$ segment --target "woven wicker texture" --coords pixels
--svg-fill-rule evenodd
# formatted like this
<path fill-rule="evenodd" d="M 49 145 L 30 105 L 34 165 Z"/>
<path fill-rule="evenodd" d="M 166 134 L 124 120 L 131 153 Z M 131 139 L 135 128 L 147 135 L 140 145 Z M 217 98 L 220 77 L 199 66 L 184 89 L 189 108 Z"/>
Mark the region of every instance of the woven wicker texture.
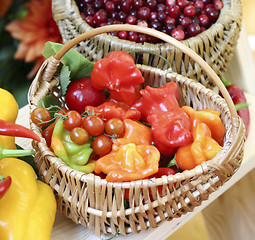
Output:
<path fill-rule="evenodd" d="M 36 150 L 35 160 L 43 180 L 51 186 L 56 195 L 59 211 L 76 223 L 88 227 L 90 231 L 94 231 L 98 236 L 102 233 L 114 233 L 118 231 L 122 234 L 137 233 L 150 227 L 157 227 L 160 222 L 178 217 L 191 211 L 227 181 L 238 170 L 243 158 L 245 135 L 245 131 L 243 123 L 237 115 L 230 97 L 215 73 L 199 56 L 179 42 L 165 35 L 151 30 L 151 34 L 155 34 L 163 40 L 165 36 L 168 42 L 176 46 L 198 62 L 207 71 L 209 76 L 213 78 L 226 100 L 204 86 L 188 78 L 173 72 L 165 71 L 147 66 L 137 65 L 145 78 L 145 85 L 158 87 L 170 81 L 176 82 L 179 88 L 183 104 L 191 106 L 195 109 L 213 108 L 221 112 L 221 118 L 226 130 L 223 148 L 215 157 L 191 170 L 155 179 L 148 179 L 136 181 L 112 183 L 92 174 L 86 174 L 72 169 L 54 155 L 47 146 L 44 139 L 39 143 L 33 141 L 33 146 Z M 53 94 L 64 104 L 63 98 L 60 93 L 59 78 L 57 67 L 60 63 L 60 59 L 66 51 L 79 41 L 103 32 L 112 31 L 114 27 L 108 26 L 84 34 L 73 40 L 59 51 L 55 56 L 47 59 L 41 67 L 29 90 L 28 96 L 30 105 L 30 112 L 35 108 L 43 97 L 48 94 Z M 30 121 L 31 129 L 41 136 L 41 129 Z M 129 193 L 128 206 L 124 204 L 124 194 L 127 189 Z M 158 192 L 157 186 L 163 186 L 161 198 Z M 136 31 L 145 31 L 141 28 L 137 27 Z"/>
<path fill-rule="evenodd" d="M 242 8 L 240 0 L 223 0 L 224 5 L 219 18 L 210 28 L 197 36 L 181 42 L 200 55 L 213 69 L 219 76 L 223 75 L 227 68 L 229 63 L 233 56 L 241 28 L 242 18 Z M 125 51 L 132 50 L 148 51 L 159 54 L 166 58 L 171 64 L 172 70 L 190 78 L 199 80 L 204 85 L 208 87 L 213 86 L 206 74 L 200 67 L 200 66 L 181 51 L 174 47 L 168 44 L 149 44 L 151 43 L 140 44 L 125 40 L 120 40 L 119 38 L 104 34 L 100 36 L 96 36 L 85 41 L 76 46 L 76 50 L 81 53 L 89 59 L 95 61 L 105 57 L 110 51 L 121 50 Z M 82 18 L 78 8 L 74 0 L 52 0 L 53 15 L 65 44 L 77 36 L 92 29 Z M 152 54 L 142 53 L 142 64 L 164 69 L 169 68 L 164 60 Z M 136 62 L 141 61 L 141 53 L 131 53 Z"/>

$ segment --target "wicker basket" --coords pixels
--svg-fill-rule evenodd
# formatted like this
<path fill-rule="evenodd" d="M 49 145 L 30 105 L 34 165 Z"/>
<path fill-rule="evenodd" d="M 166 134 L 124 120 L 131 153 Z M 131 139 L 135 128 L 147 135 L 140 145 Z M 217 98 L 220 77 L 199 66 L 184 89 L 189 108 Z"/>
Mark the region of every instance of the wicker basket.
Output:
<path fill-rule="evenodd" d="M 160 32 L 146 28 L 121 25 L 115 25 L 94 29 L 79 36 L 68 43 L 53 57 L 47 59 L 41 67 L 30 87 L 28 96 L 31 112 L 37 105 L 41 98 L 48 94 L 52 94 L 64 103 L 59 90 L 59 76 L 56 69 L 63 55 L 71 48 L 83 40 L 101 33 L 116 30 L 127 30 L 131 28 L 135 31 L 153 35 L 175 46 L 199 63 L 202 67 L 215 82 L 224 96 L 225 100 L 211 90 L 196 82 L 179 74 L 154 68 L 147 66 L 137 65 L 145 78 L 145 83 L 155 87 L 161 86 L 169 81 L 176 82 L 185 105 L 191 106 L 195 109 L 213 108 L 221 112 L 221 119 L 227 131 L 224 140 L 224 145 L 222 149 L 214 158 L 191 170 L 156 179 L 150 179 L 128 182 L 108 182 L 93 174 L 85 174 L 69 167 L 48 148 L 44 139 L 39 143 L 34 141 L 32 146 L 36 149 L 35 161 L 43 180 L 52 187 L 56 196 L 59 211 L 76 223 L 87 227 L 98 235 L 102 233 L 114 233 L 118 230 L 121 234 L 138 233 L 151 227 L 156 228 L 160 222 L 173 219 L 191 211 L 227 181 L 238 170 L 243 158 L 245 135 L 245 129 L 243 123 L 236 113 L 235 108 L 227 91 L 213 70 L 193 51 L 174 39 Z M 125 189 L 129 189 L 129 208 L 124 207 L 124 195 Z M 30 128 L 41 137 L 41 128 L 30 122 Z M 157 188 L 161 184 L 163 188 L 163 197 L 159 196 Z M 149 190 L 154 197 L 153 201 L 149 196 Z"/>
<path fill-rule="evenodd" d="M 218 20 L 207 30 L 195 37 L 182 41 L 182 43 L 189 47 L 203 58 L 213 69 L 219 76 L 223 75 L 227 68 L 229 63 L 233 56 L 241 28 L 242 18 L 242 8 L 240 0 L 223 0 L 224 6 Z M 176 48 L 168 44 L 152 44 L 148 43 L 142 44 L 136 43 L 126 40 L 120 40 L 119 38 L 104 34 L 91 38 L 78 44 L 75 49 L 92 61 L 96 61 L 106 56 L 110 51 L 119 50 L 127 51 L 131 49 L 136 50 L 148 51 L 160 54 L 170 62 L 172 70 L 187 77 L 198 80 L 207 87 L 213 85 L 209 80 L 205 72 L 201 69 L 199 65 Z M 62 36 L 64 43 L 68 42 L 75 37 L 92 29 L 82 18 L 78 8 L 74 0 L 52 0 L 53 15 Z M 168 67 L 165 61 L 158 57 L 152 54 L 144 53 L 142 59 L 142 64 L 164 69 Z M 133 58 L 137 61 L 141 58 L 139 53 L 132 53 Z"/>

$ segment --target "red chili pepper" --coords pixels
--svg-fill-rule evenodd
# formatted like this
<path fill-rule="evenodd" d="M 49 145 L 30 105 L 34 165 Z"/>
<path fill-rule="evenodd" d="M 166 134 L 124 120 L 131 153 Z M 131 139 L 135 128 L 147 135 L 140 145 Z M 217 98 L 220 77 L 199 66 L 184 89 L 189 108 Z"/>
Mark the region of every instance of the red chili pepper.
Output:
<path fill-rule="evenodd" d="M 239 104 L 243 103 L 247 103 L 247 101 L 243 91 L 238 85 L 230 83 L 223 78 L 221 79 L 229 93 L 232 99 L 234 104 L 236 105 L 236 109 L 239 116 L 240 116 L 244 123 L 246 130 L 246 137 L 248 136 L 250 125 L 250 116 L 249 109 L 247 105 L 244 105 L 244 108 L 239 109 L 238 106 Z"/>
<path fill-rule="evenodd" d="M 144 79 L 139 69 L 137 68 L 133 59 L 128 53 L 121 51 L 114 51 L 110 53 L 104 58 L 96 62 L 93 69 L 91 73 L 91 80 L 92 84 L 95 88 L 100 90 L 104 89 L 108 89 L 111 97 L 118 101 L 126 102 L 130 107 L 137 99 L 137 86 L 144 82 Z"/>
<path fill-rule="evenodd" d="M 52 123 L 45 128 L 42 133 L 42 136 L 46 141 L 47 146 L 50 148 L 51 144 L 51 139 L 55 124 L 55 122 Z"/>
<path fill-rule="evenodd" d="M 11 184 L 12 180 L 10 176 L 7 176 L 5 179 L 0 173 L 0 199 L 2 198 L 9 188 Z"/>
<path fill-rule="evenodd" d="M 35 133 L 31 130 L 21 125 L 6 121 L 0 119 L 0 135 L 11 136 L 13 136 L 27 138 L 33 139 L 39 142 L 40 142 L 40 137 Z"/>

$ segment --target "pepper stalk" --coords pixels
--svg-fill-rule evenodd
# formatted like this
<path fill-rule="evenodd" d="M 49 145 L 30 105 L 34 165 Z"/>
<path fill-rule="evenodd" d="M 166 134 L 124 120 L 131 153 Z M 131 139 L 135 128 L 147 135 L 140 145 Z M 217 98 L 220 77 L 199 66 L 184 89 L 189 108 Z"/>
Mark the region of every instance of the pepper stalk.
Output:
<path fill-rule="evenodd" d="M 11 157 L 15 157 L 30 156 L 34 154 L 35 154 L 35 150 L 31 149 L 24 149 L 26 150 L 20 149 L 4 149 L 1 144 L 0 147 L 0 160 L 4 158 Z"/>

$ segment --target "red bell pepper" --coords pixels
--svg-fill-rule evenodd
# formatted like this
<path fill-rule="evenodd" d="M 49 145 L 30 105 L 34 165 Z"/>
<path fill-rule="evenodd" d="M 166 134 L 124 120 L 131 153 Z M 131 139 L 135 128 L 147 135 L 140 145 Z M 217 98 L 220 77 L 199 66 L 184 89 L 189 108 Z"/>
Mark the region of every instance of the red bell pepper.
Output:
<path fill-rule="evenodd" d="M 153 135 L 153 140 L 156 146 L 162 154 L 168 156 L 172 156 L 176 151 L 177 147 L 190 143 L 193 139 L 191 132 L 191 123 L 189 117 L 180 107 L 178 102 L 179 98 L 179 94 L 177 84 L 173 82 L 169 82 L 159 88 L 155 88 L 148 86 L 144 89 L 140 91 L 142 96 L 130 109 L 134 109 L 141 112 L 141 119 L 146 122 L 150 123 Z"/>
<path fill-rule="evenodd" d="M 35 133 L 31 130 L 21 125 L 20 125 L 10 122 L 0 119 L 0 135 L 11 136 L 13 136 L 27 138 L 33 139 L 39 142 L 40 142 L 40 137 Z"/>
<path fill-rule="evenodd" d="M 175 173 L 175 172 L 172 168 L 164 167 L 160 167 L 157 172 L 153 174 L 146 178 L 146 179 L 150 178 L 148 179 L 157 178 L 161 178 L 163 176 L 167 176 L 176 174 Z M 124 193 L 124 198 L 125 200 L 129 200 L 129 191 L 127 188 Z M 158 191 L 161 198 L 163 196 L 162 192 L 163 188 L 163 186 L 158 186 Z M 149 191 L 149 196 L 151 201 L 153 201 L 153 195 L 151 189 Z"/>
<path fill-rule="evenodd" d="M 162 167 L 160 168 L 159 168 L 158 172 L 150 176 L 149 178 L 161 178 L 163 176 L 167 176 L 176 174 L 175 173 L 175 171 L 171 168 L 166 167 Z M 163 192 L 163 186 L 161 185 L 157 187 L 160 198 L 161 197 L 163 196 L 162 190 Z M 154 199 L 153 196 L 152 192 L 150 189 L 149 194 L 151 201 Z"/>
<path fill-rule="evenodd" d="M 141 112 L 141 120 L 145 122 L 147 122 L 147 117 L 156 113 L 161 112 L 175 112 L 175 110 L 180 108 L 178 101 L 179 99 L 179 94 L 177 84 L 173 82 L 169 82 L 158 88 L 154 88 L 149 86 L 146 86 L 144 90 L 143 88 L 140 92 L 142 96 L 134 105 L 132 105 L 130 109 L 135 109 Z"/>
<path fill-rule="evenodd" d="M 158 170 L 158 172 L 148 177 L 151 178 L 159 178 L 165 175 L 167 176 L 170 175 L 174 175 L 175 173 L 175 172 L 172 168 L 164 167 L 160 167 Z"/>
<path fill-rule="evenodd" d="M 105 122 L 113 118 L 118 118 L 122 120 L 126 119 L 130 119 L 139 120 L 141 115 L 141 114 L 138 110 L 134 109 L 127 109 L 125 106 L 125 110 L 122 106 L 124 105 L 117 102 L 112 101 L 108 101 L 96 107 L 91 106 L 87 106 L 85 109 L 85 111 L 87 111 L 92 114 L 93 113 L 97 115 L 102 118 Z"/>
<path fill-rule="evenodd" d="M 151 129 L 153 134 L 153 140 L 156 146 L 163 155 L 168 156 L 172 156 L 176 151 L 178 147 L 188 144 L 193 141 L 193 137 L 191 133 L 191 122 L 187 114 L 179 107 L 173 112 L 159 112 L 156 114 L 151 115 L 146 118 L 151 125 Z"/>
<path fill-rule="evenodd" d="M 104 58 L 96 62 L 91 73 L 91 78 L 92 84 L 95 88 L 101 90 L 107 88 L 112 98 L 116 100 L 121 101 L 127 103 L 130 107 L 137 99 L 137 86 L 144 82 L 144 78 L 138 68 L 137 68 L 133 59 L 128 53 L 121 51 L 114 51 L 110 53 Z"/>
<path fill-rule="evenodd" d="M 0 199 L 2 198 L 9 188 L 11 184 L 12 180 L 10 176 L 7 176 L 5 179 L 0 173 Z"/>
<path fill-rule="evenodd" d="M 229 93 L 231 97 L 234 104 L 235 104 L 238 115 L 240 116 L 244 123 L 246 130 L 246 137 L 248 136 L 250 125 L 250 115 L 246 97 L 245 96 L 243 91 L 238 85 L 234 84 L 231 83 L 225 80 L 226 79 L 222 77 L 222 79 L 221 79 Z M 245 106 L 241 108 L 240 107 L 240 106 Z M 247 104 L 242 104 L 242 103 L 246 103 Z M 241 104 L 243 105 L 238 105 Z"/>

